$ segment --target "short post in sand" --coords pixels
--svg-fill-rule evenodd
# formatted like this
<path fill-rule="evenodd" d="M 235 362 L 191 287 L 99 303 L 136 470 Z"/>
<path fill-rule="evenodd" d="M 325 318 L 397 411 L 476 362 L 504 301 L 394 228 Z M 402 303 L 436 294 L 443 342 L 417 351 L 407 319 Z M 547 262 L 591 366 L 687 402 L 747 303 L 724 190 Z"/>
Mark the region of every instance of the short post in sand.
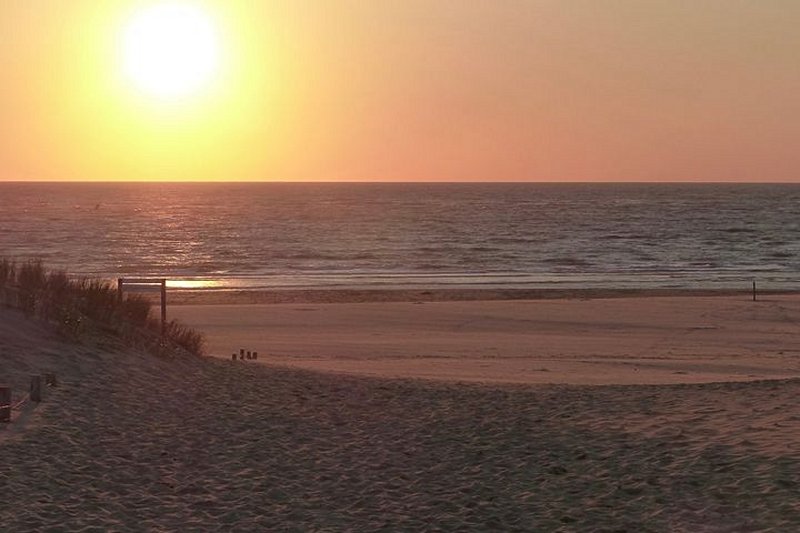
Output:
<path fill-rule="evenodd" d="M 258 353 L 259 352 L 255 351 L 253 353 L 253 359 L 256 360 L 258 359 Z"/>
<path fill-rule="evenodd" d="M 754 279 L 752 282 L 752 299 L 753 301 L 757 301 L 756 290 L 756 282 Z"/>
<path fill-rule="evenodd" d="M 10 422 L 11 416 L 11 403 L 12 389 L 7 386 L 0 386 L 0 423 L 5 422 Z"/>
<path fill-rule="evenodd" d="M 164 333 L 166 325 L 167 317 L 167 300 L 166 283 L 166 279 L 162 279 L 161 282 L 160 292 L 161 296 L 161 318 L 162 334 Z"/>
<path fill-rule="evenodd" d="M 240 360 L 244 360 L 245 356 L 245 350 L 242 348 L 241 348 L 239 353 L 240 355 Z"/>
<path fill-rule="evenodd" d="M 233 353 L 231 357 L 231 359 L 235 361 L 237 358 L 237 354 L 235 353 Z"/>
<path fill-rule="evenodd" d="M 32 375 L 31 378 L 30 393 L 30 397 L 31 401 L 38 403 L 42 401 L 42 375 Z"/>

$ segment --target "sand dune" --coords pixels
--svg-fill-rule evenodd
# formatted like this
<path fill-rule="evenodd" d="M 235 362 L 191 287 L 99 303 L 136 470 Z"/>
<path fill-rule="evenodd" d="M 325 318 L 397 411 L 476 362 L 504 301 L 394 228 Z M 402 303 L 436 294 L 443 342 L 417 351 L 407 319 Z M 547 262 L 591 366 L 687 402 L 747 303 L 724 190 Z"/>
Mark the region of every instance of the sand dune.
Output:
<path fill-rule="evenodd" d="M 107 343 L 79 346 L 66 345 L 14 314 L 0 310 L 0 374 L 18 381 L 40 365 L 58 371 L 62 383 L 39 408 L 31 408 L 15 430 L 1 429 L 0 522 L 6 531 L 187 531 L 387 531 L 410 530 L 491 531 L 794 531 L 800 523 L 800 438 L 800 380 L 717 384 L 606 387 L 482 385 L 344 376 L 212 359 L 160 359 Z"/>
<path fill-rule="evenodd" d="M 169 313 L 205 331 L 213 354 L 227 359 L 241 348 L 258 351 L 263 362 L 301 368 L 367 375 L 507 383 L 648 384 L 689 383 L 791 378 L 800 376 L 800 296 L 770 296 L 754 303 L 744 296 L 533 300 L 527 301 L 457 301 L 441 302 L 303 303 L 264 305 L 176 305 Z"/>

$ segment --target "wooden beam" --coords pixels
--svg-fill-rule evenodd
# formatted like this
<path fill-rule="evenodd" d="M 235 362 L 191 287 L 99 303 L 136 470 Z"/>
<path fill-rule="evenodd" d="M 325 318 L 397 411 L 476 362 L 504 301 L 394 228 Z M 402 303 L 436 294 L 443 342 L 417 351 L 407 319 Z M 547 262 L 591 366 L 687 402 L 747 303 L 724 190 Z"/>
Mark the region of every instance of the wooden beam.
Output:
<path fill-rule="evenodd" d="M 119 278 L 119 280 L 125 284 L 152 284 L 159 285 L 166 282 L 166 278 Z"/>

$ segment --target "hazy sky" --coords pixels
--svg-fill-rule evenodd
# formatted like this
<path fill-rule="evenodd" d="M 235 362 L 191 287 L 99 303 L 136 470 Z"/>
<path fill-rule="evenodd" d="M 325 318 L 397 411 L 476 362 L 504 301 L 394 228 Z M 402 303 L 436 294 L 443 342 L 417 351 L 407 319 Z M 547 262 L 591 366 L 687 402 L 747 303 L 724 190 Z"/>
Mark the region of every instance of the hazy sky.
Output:
<path fill-rule="evenodd" d="M 218 27 L 222 52 L 219 73 L 211 86 L 185 100 L 165 102 L 138 93 L 121 73 L 119 41 L 127 20 L 140 8 L 158 2 L 126 0 L 1 0 L 0 17 L 0 179 L 100 179 L 558 181 L 800 181 L 800 1 L 788 0 L 333 0 L 197 1 Z"/>

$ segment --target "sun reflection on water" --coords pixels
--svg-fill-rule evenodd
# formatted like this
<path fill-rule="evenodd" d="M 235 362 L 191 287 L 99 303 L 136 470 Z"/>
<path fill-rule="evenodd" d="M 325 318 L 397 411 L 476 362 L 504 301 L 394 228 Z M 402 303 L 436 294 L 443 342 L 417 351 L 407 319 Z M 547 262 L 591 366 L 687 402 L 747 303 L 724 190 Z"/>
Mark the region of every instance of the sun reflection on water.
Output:
<path fill-rule="evenodd" d="M 223 287 L 223 285 L 220 281 L 216 280 L 183 279 L 172 280 L 168 279 L 166 284 L 168 288 L 177 289 L 214 289 Z"/>

